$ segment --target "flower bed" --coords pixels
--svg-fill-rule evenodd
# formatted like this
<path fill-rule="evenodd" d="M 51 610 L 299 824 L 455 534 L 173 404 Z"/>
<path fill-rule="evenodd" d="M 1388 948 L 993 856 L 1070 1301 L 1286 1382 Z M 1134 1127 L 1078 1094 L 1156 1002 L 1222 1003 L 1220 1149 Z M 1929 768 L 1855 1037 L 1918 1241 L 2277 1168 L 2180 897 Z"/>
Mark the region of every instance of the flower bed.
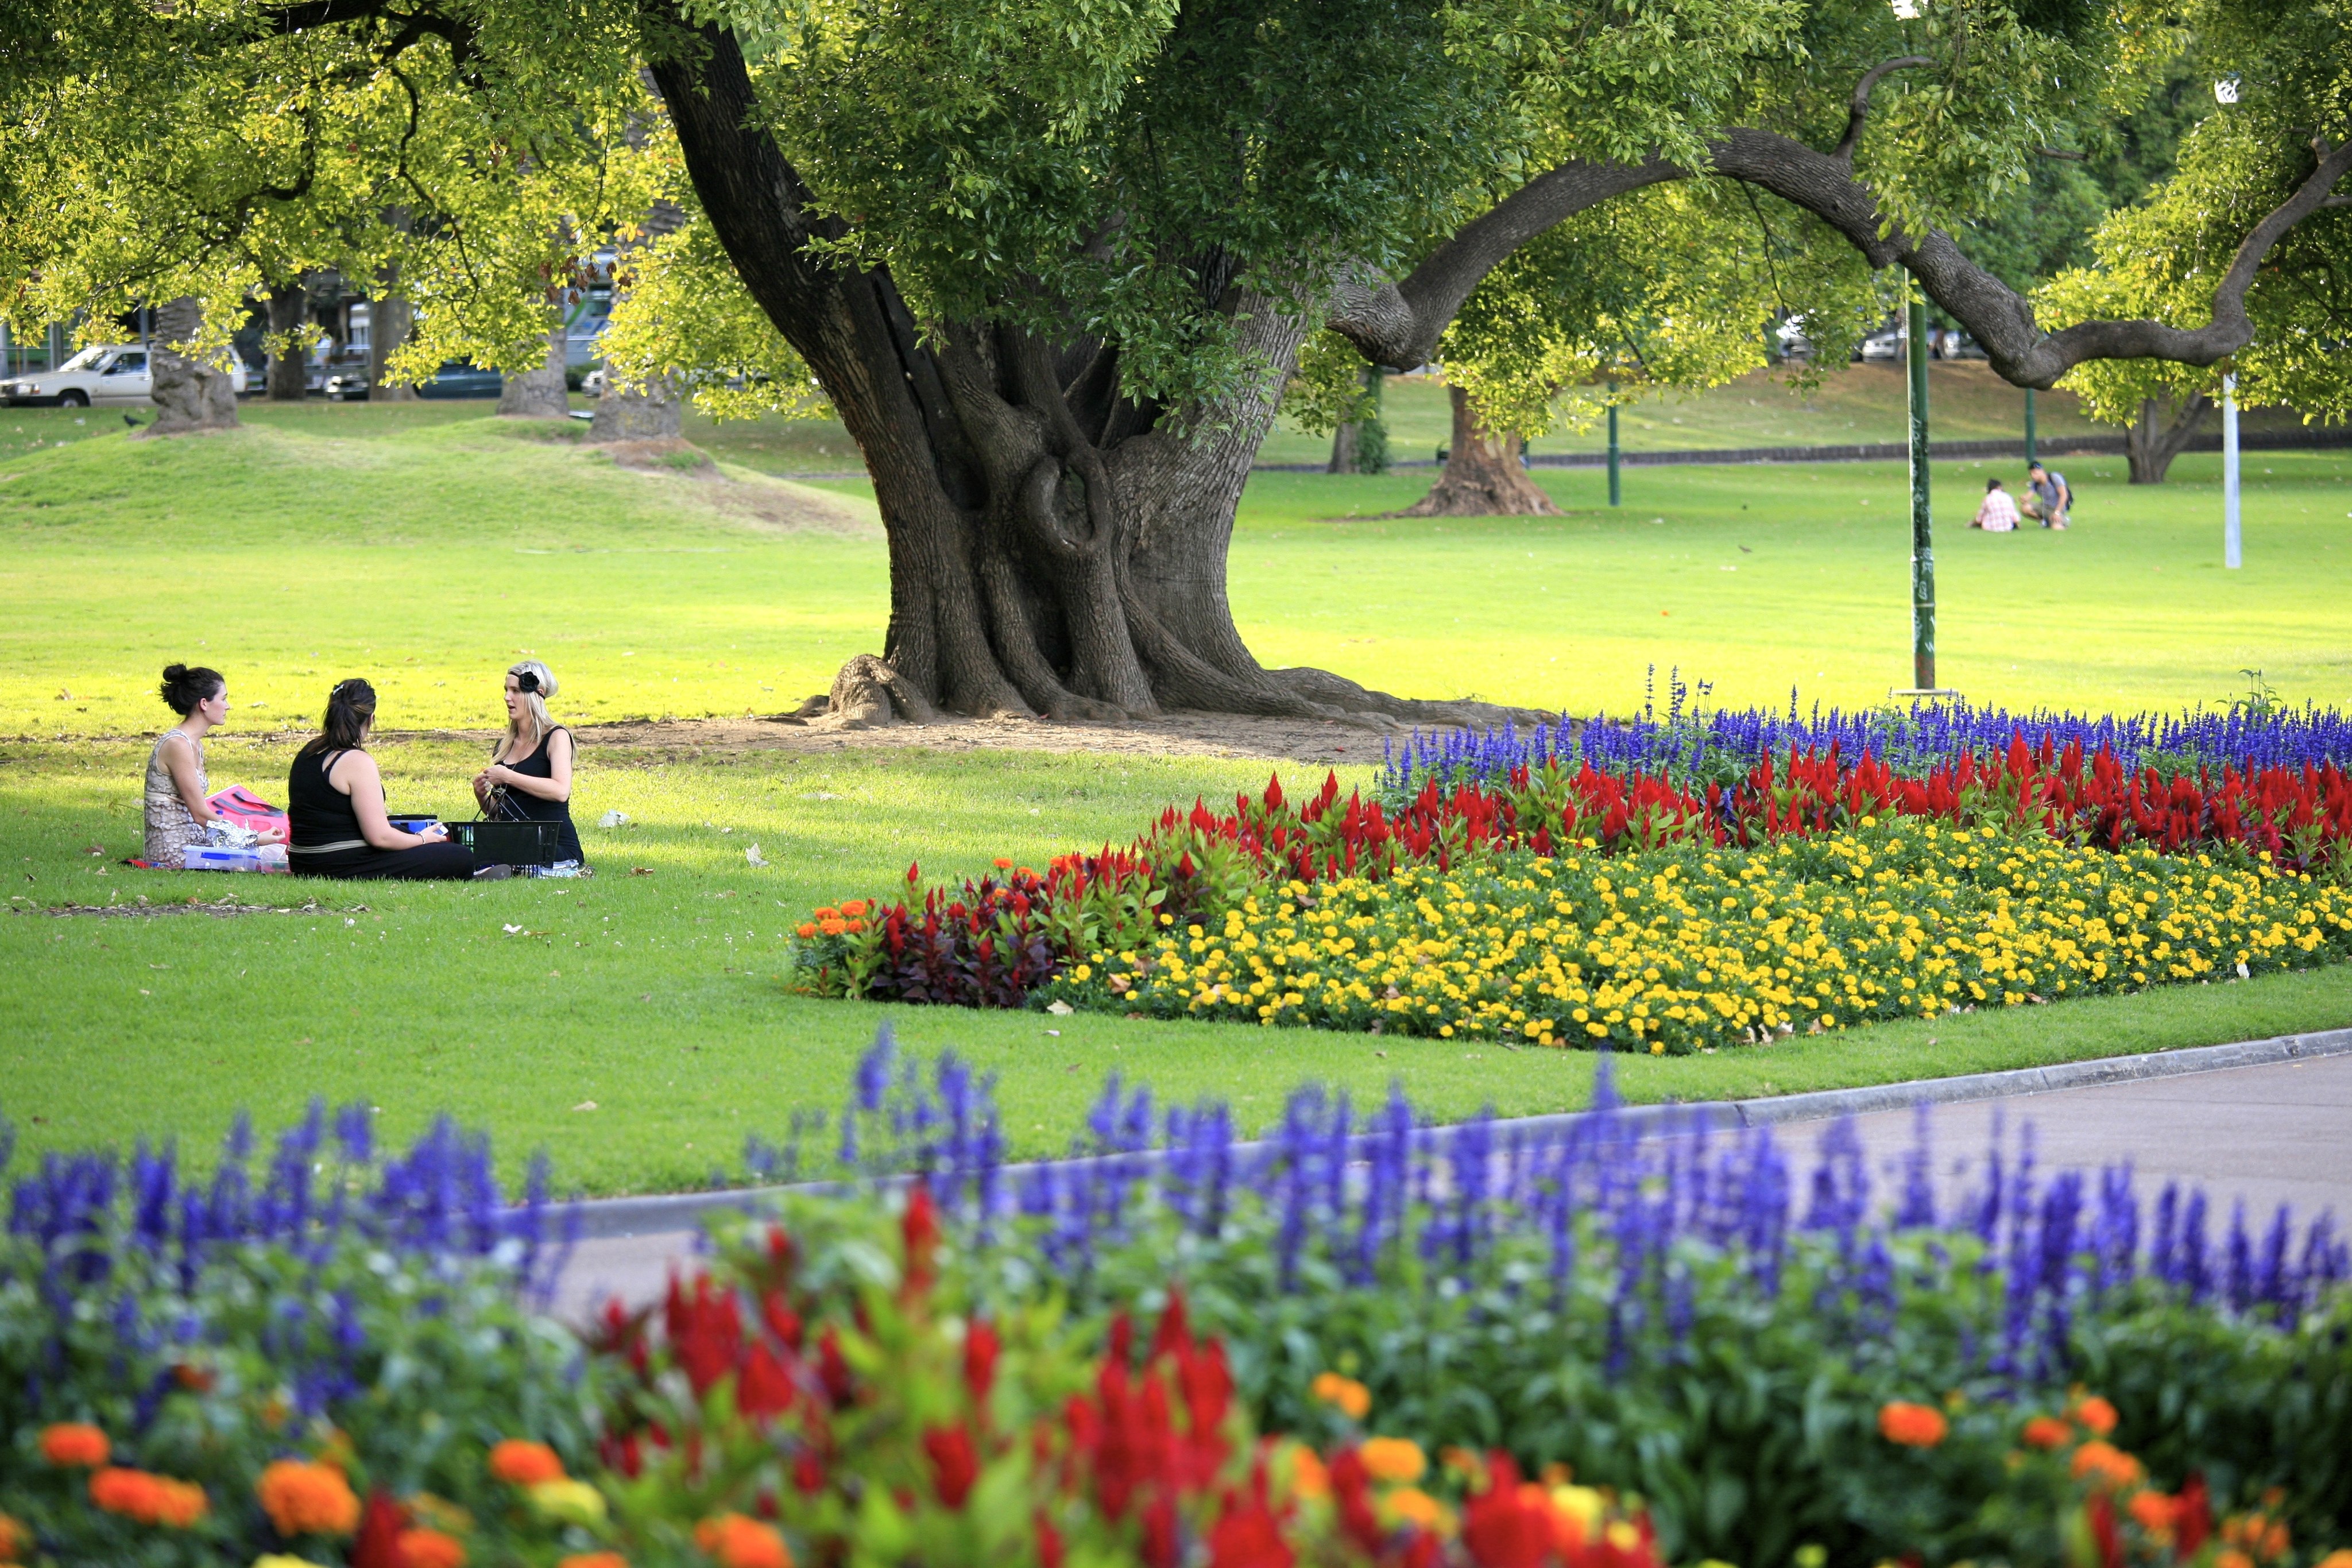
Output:
<path fill-rule="evenodd" d="M 1735 742 L 1782 733 L 1771 725 L 1654 727 L 1647 746 L 1658 772 L 1603 772 L 1597 747 L 1564 755 L 1548 734 L 1414 751 L 1390 800 L 1341 799 L 1336 776 L 1303 803 L 1286 799 L 1277 780 L 1226 812 L 1171 810 L 1125 850 L 1055 858 L 1044 875 L 1000 860 L 996 875 L 927 891 L 910 867 L 908 894 L 824 908 L 798 930 L 794 985 L 811 994 L 1007 1007 L 1029 1002 L 1349 1029 L 1514 1036 L 1559 1045 L 1608 1040 L 1675 1051 L 1957 1007 L 2006 1005 L 2325 962 L 2347 952 L 2344 889 L 2352 883 L 2352 784 L 2335 752 L 2352 728 L 2315 714 L 2259 732 L 2242 724 L 2123 731 L 2142 768 L 2126 768 L 2107 730 L 2077 723 L 1928 760 L 1906 775 L 1832 737 L 1825 750 L 1744 759 Z M 2164 772 L 2158 743 L 2248 746 L 2246 764 Z"/>
<path fill-rule="evenodd" d="M 2327 1226 L 2254 1225 L 2172 1189 L 2144 1204 L 2126 1171 L 2053 1175 L 2000 1155 L 1962 1202 L 1938 1200 L 1924 1145 L 1883 1207 L 1851 1133 L 1832 1129 L 1804 1173 L 1761 1131 L 1733 1140 L 1640 1139 L 1611 1113 L 1526 1132 L 1421 1128 L 1401 1102 L 1360 1123 L 1342 1103 L 1303 1092 L 1265 1144 L 1242 1145 L 1220 1106 L 1170 1109 L 1113 1084 L 1082 1162 L 1003 1170 L 985 1091 L 956 1062 L 897 1062 L 884 1042 L 861 1068 L 846 1114 L 855 1140 L 929 1173 L 912 1186 L 793 1198 L 781 1219 L 730 1218 L 704 1269 L 647 1311 L 608 1308 L 582 1346 L 516 1300 L 528 1281 L 513 1245 L 468 1251 L 463 1228 L 405 1246 L 326 1218 L 140 1262 L 138 1188 L 88 1180 L 110 1162 L 60 1163 L 17 1185 L 15 1216 L 74 1214 L 69 1232 L 14 1224 L 0 1251 L 0 1563 L 354 1568 L 790 1568 L 794 1563 L 1001 1563 L 1012 1568 L 1649 1568 L 1668 1563 L 2011 1562 L 2352 1568 L 2323 1553 L 2352 1511 L 2352 1312 L 2345 1250 Z M 339 1187 L 380 1195 L 373 1162 L 343 1161 Z M 349 1378 L 306 1376 L 318 1354 L 346 1358 Z"/>
<path fill-rule="evenodd" d="M 1605 1041 L 1664 1054 L 1978 1005 L 2001 1006 L 2296 967 L 2352 956 L 2352 886 L 2137 849 L 2116 855 L 2048 840 L 1864 819 L 1861 829 L 1745 852 L 1676 848 L 1614 855 L 1508 853 L 1437 872 L 1285 885 L 1226 911 L 1222 921 L 1164 929 L 1150 943 L 1071 966 L 1036 993 L 1042 999 L 1152 1015 L 1552 1043 Z"/>

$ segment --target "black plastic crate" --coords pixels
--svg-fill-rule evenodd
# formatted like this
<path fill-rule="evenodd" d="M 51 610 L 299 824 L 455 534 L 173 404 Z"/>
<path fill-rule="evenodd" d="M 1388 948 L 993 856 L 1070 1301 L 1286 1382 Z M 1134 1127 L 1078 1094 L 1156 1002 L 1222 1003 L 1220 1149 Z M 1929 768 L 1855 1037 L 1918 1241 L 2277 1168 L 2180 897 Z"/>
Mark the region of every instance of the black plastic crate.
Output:
<path fill-rule="evenodd" d="M 446 822 L 450 840 L 471 850 L 481 863 L 522 866 L 546 866 L 555 864 L 560 850 L 562 824 L 550 821 L 473 821 Z"/>

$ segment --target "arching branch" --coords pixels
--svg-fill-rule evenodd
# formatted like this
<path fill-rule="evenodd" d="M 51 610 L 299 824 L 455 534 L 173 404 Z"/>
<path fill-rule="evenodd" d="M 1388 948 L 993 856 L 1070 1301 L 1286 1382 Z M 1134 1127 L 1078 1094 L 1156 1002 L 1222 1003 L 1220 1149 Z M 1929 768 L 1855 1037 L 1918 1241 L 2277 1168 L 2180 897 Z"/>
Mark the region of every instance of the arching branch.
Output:
<path fill-rule="evenodd" d="M 1850 99 L 1848 123 L 1843 137 L 1829 156 L 1850 162 L 1867 118 L 1872 94 L 1880 79 L 1893 71 L 1933 65 L 1932 57 L 1921 55 L 1909 55 L 1890 59 L 1870 68 L 1857 82 Z"/>

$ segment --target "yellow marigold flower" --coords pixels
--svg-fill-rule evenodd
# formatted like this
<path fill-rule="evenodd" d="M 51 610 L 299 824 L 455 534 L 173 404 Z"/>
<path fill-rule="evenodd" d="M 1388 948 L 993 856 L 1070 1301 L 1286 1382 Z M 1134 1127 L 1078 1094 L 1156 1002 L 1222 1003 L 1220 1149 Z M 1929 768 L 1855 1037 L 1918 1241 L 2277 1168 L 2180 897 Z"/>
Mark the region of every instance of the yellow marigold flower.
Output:
<path fill-rule="evenodd" d="M 1328 1371 L 1317 1375 L 1310 1385 L 1310 1393 L 1314 1398 L 1335 1406 L 1352 1420 L 1361 1421 L 1368 1414 L 1371 1404 L 1369 1389 L 1361 1383 L 1334 1372 Z"/>
<path fill-rule="evenodd" d="M 1410 1482 L 1417 1480 L 1426 1472 L 1427 1461 L 1422 1448 L 1410 1439 L 1382 1437 L 1374 1437 L 1365 1440 L 1358 1451 L 1366 1469 L 1375 1479 L 1392 1482 Z"/>

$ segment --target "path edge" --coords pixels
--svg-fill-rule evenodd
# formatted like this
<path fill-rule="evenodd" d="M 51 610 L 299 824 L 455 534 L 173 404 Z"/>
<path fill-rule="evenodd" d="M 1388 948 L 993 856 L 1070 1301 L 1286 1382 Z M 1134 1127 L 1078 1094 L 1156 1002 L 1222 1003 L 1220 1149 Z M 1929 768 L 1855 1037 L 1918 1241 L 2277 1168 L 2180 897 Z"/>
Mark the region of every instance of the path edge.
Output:
<path fill-rule="evenodd" d="M 2209 1046 L 2174 1049 L 1948 1077 L 1728 1101 L 1681 1102 L 1621 1106 L 1615 1113 L 1621 1124 L 1644 1135 L 1676 1131 L 1775 1126 L 1929 1105 L 1962 1103 L 2352 1054 L 2352 1027 Z M 838 1184 L 814 1183 L 573 1201 L 569 1207 L 579 1239 L 608 1239 L 693 1230 L 710 1216 L 765 1208 L 790 1194 L 838 1190 Z M 1502 1141 L 1566 1127 L 1593 1113 L 1586 1111 L 1502 1119 L 1492 1124 Z M 1039 1163 L 1082 1165 L 1078 1161 L 1028 1162 L 1005 1167 L 1013 1175 Z M 1151 1162 L 1156 1150 L 1137 1155 L 1102 1157 Z M 1255 1150 L 1255 1142 L 1235 1145 L 1237 1153 Z"/>

